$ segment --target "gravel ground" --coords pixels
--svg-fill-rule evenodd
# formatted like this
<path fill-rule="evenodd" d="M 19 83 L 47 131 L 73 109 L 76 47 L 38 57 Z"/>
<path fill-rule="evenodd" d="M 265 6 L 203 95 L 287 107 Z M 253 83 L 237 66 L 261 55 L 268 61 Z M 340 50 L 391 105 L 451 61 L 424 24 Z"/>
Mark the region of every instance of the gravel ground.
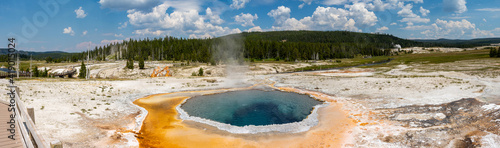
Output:
<path fill-rule="evenodd" d="M 499 126 L 500 102 L 500 61 L 496 59 L 484 59 L 440 64 L 412 65 L 402 65 L 386 68 L 356 68 L 340 70 L 276 74 L 276 71 L 284 71 L 310 65 L 310 63 L 292 64 L 259 63 L 246 66 L 210 66 L 201 64 L 197 66 L 173 66 L 174 77 L 148 78 L 154 67 L 168 65 L 163 63 L 146 63 L 146 70 L 123 70 L 124 62 L 95 64 L 91 74 L 95 77 L 114 79 L 94 79 L 90 80 L 68 79 L 38 79 L 15 81 L 21 90 L 21 97 L 26 105 L 34 107 L 37 128 L 46 141 L 60 140 L 68 147 L 100 147 L 111 144 L 116 146 L 137 147 L 138 143 L 134 136 L 140 126 L 135 118 L 144 117 L 145 112 L 131 102 L 137 99 L 154 94 L 182 91 L 241 87 L 264 82 L 276 82 L 275 86 L 288 87 L 321 92 L 330 95 L 343 104 L 342 109 L 349 113 L 351 118 L 358 121 L 356 126 L 351 129 L 343 146 L 348 147 L 429 147 L 484 146 L 488 147 L 498 145 L 500 140 Z M 200 66 L 211 73 L 203 77 L 192 77 L 191 73 L 197 71 Z M 1 93 L 7 98 L 7 79 L 0 80 Z"/>

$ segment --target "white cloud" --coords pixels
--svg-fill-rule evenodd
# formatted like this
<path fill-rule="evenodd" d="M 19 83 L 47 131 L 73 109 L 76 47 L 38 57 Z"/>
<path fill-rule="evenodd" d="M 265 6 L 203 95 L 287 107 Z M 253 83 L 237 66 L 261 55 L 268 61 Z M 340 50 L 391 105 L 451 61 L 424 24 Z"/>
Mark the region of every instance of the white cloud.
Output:
<path fill-rule="evenodd" d="M 76 13 L 76 18 L 85 18 L 87 15 L 83 9 L 81 8 L 83 7 L 78 7 L 80 8 L 73 11 Z"/>
<path fill-rule="evenodd" d="M 158 30 L 154 30 L 154 31 L 149 29 L 149 28 L 146 29 L 136 30 L 132 33 L 139 35 L 146 36 L 150 35 L 157 36 L 163 35 L 167 33 L 166 31 Z"/>
<path fill-rule="evenodd" d="M 119 25 L 118 29 L 123 29 L 127 27 L 128 23 L 129 22 L 125 22 L 123 23 L 119 23 L 120 27 Z"/>
<path fill-rule="evenodd" d="M 466 11 L 467 11 L 466 1 L 464 0 L 443 0 L 443 8 L 445 11 L 458 13 L 462 13 Z"/>
<path fill-rule="evenodd" d="M 421 12 L 422 16 L 427 16 L 428 13 L 429 15 L 430 11 L 426 9 L 424 9 L 421 5 L 420 10 L 420 14 Z"/>
<path fill-rule="evenodd" d="M 342 5 L 348 3 L 348 0 L 324 0 L 323 3 L 325 5 Z"/>
<path fill-rule="evenodd" d="M 210 20 L 211 23 L 216 24 L 222 24 L 224 22 L 220 17 L 219 15 L 214 14 L 210 8 L 207 8 L 206 11 L 206 16 L 208 20 Z"/>
<path fill-rule="evenodd" d="M 160 2 L 160 0 L 100 0 L 99 2 L 103 8 L 108 8 L 118 10 L 128 10 L 132 9 L 145 10 L 149 9 L 159 4 Z"/>
<path fill-rule="evenodd" d="M 432 26 L 430 25 L 409 25 L 404 28 L 402 29 L 409 30 L 419 30 L 432 29 Z"/>
<path fill-rule="evenodd" d="M 257 26 L 253 27 L 247 30 L 244 31 L 246 32 L 262 32 L 262 30 L 260 26 Z"/>
<path fill-rule="evenodd" d="M 347 5 L 344 7 L 349 8 L 349 12 L 348 16 L 352 18 L 356 21 L 358 27 L 363 27 L 372 26 L 376 24 L 377 20 L 377 16 L 372 12 L 368 10 L 367 9 L 365 4 L 363 3 L 356 3 L 352 5 Z"/>
<path fill-rule="evenodd" d="M 306 6 L 306 4 L 309 5 L 311 4 L 313 0 L 299 0 L 303 2 L 303 3 L 298 6 L 301 10 L 305 4 Z"/>
<path fill-rule="evenodd" d="M 389 28 L 385 26 L 382 27 L 378 28 L 377 28 L 376 32 L 383 32 L 389 30 Z"/>
<path fill-rule="evenodd" d="M 206 39 L 207 38 L 211 38 L 212 36 L 208 34 L 199 35 L 193 34 L 192 34 L 188 36 L 190 37 L 188 38 L 202 38 Z"/>
<path fill-rule="evenodd" d="M 318 6 L 311 16 L 308 16 L 298 20 L 295 18 L 290 18 L 290 9 L 286 7 L 281 6 L 276 9 L 270 11 L 268 15 L 274 18 L 275 22 L 271 29 L 276 30 L 304 30 L 308 29 L 317 30 L 342 30 L 357 31 L 361 31 L 359 28 L 367 27 L 376 25 L 377 19 L 376 15 L 372 12 L 366 9 L 365 4 L 361 3 L 357 3 L 352 5 L 346 5 L 346 9 L 331 7 L 324 7 Z"/>
<path fill-rule="evenodd" d="M 387 9 L 395 9 L 404 6 L 405 1 L 406 2 L 411 2 L 416 4 L 421 3 L 423 3 L 423 0 L 322 0 L 321 4 L 328 5 L 339 5 L 354 4 L 361 3 L 365 4 L 367 9 L 369 10 L 376 11 L 384 11 Z"/>
<path fill-rule="evenodd" d="M 105 45 L 113 43 L 114 44 L 123 42 L 123 40 L 116 39 L 114 40 L 102 40 L 100 43 L 101 45 Z"/>
<path fill-rule="evenodd" d="M 108 8 L 116 10 L 133 10 L 146 12 L 151 11 L 151 9 L 163 3 L 167 3 L 170 7 L 174 8 L 179 11 L 194 10 L 200 11 L 202 7 L 201 6 L 208 0 L 100 0 L 99 3 L 101 4 L 102 8 Z"/>
<path fill-rule="evenodd" d="M 239 9 L 244 8 L 246 3 L 250 2 L 250 0 L 232 0 L 232 4 L 229 6 L 234 9 Z"/>
<path fill-rule="evenodd" d="M 411 4 L 406 4 L 408 5 L 404 5 L 401 10 L 397 12 L 398 15 L 404 17 L 411 17 L 415 16 L 415 15 L 411 9 L 413 8 L 413 5 Z"/>
<path fill-rule="evenodd" d="M 481 38 L 490 37 L 494 37 L 494 34 L 490 31 L 480 30 L 478 27 L 477 29 L 473 30 L 472 34 L 472 38 Z"/>
<path fill-rule="evenodd" d="M 431 28 L 422 32 L 421 33 L 431 38 L 469 38 L 490 37 L 494 35 L 489 31 L 481 30 L 478 28 L 476 28 L 476 25 L 464 19 L 460 21 L 449 21 L 437 19 L 434 24 L 433 24 L 428 28 Z"/>
<path fill-rule="evenodd" d="M 173 4 L 171 0 L 153 8 L 151 12 L 146 12 L 134 10 L 127 10 L 130 25 L 140 28 L 132 33 L 139 35 L 153 35 L 158 36 L 162 35 L 183 36 L 199 37 L 208 35 L 213 36 L 217 36 L 241 32 L 239 29 L 231 29 L 227 27 L 218 26 L 217 24 L 223 21 L 211 11 L 211 9 L 207 8 L 207 15 L 200 15 L 197 7 L 193 7 L 180 9 L 176 8 L 183 5 Z M 172 7 L 174 11 L 170 13 L 165 12 Z"/>
<path fill-rule="evenodd" d="M 299 0 L 309 5 L 311 4 L 313 0 Z"/>
<path fill-rule="evenodd" d="M 423 3 L 423 0 L 403 0 L 401 1 L 405 1 L 417 3 Z"/>
<path fill-rule="evenodd" d="M 480 11 L 495 12 L 499 12 L 500 10 L 500 8 L 483 8 L 479 9 L 476 9 L 476 11 Z"/>
<path fill-rule="evenodd" d="M 114 34 L 115 37 L 123 37 L 123 35 L 121 34 Z"/>
<path fill-rule="evenodd" d="M 404 2 L 408 2 L 419 3 L 423 3 L 423 0 L 323 0 L 322 3 L 322 4 L 327 5 L 343 5 L 352 3 L 353 4 L 359 3 L 363 3 L 367 5 L 367 7 L 369 10 L 378 11 L 383 11 L 387 9 L 393 9 L 397 7 L 397 6 L 401 4 L 399 3 L 404 4 Z"/>
<path fill-rule="evenodd" d="M 66 27 L 68 28 L 64 28 L 63 31 L 64 34 L 71 34 L 69 35 L 74 36 L 75 32 L 73 31 L 71 27 Z"/>
<path fill-rule="evenodd" d="M 283 6 L 280 6 L 276 9 L 274 9 L 267 13 L 267 15 L 273 17 L 275 20 L 275 24 L 283 24 L 283 22 L 290 18 L 290 14 L 291 10 L 287 7 Z"/>
<path fill-rule="evenodd" d="M 484 17 L 483 20 L 484 22 L 488 22 L 487 21 Z"/>
<path fill-rule="evenodd" d="M 253 20 L 257 20 L 258 18 L 257 14 L 252 15 L 249 13 L 245 13 L 247 14 L 240 13 L 242 14 L 237 15 L 234 17 L 235 21 L 241 23 L 241 24 L 243 27 L 250 26 L 255 26 L 253 22 Z"/>
<path fill-rule="evenodd" d="M 202 6 L 206 0 L 162 0 L 165 1 L 161 4 L 166 4 L 170 7 L 174 8 L 175 11 L 186 11 L 195 10 L 199 12 L 203 11 L 202 10 L 201 4 Z M 155 7 L 157 7 L 156 5 Z"/>
<path fill-rule="evenodd" d="M 86 30 L 82 32 L 82 36 L 84 36 L 89 32 Z"/>
<path fill-rule="evenodd" d="M 77 50 L 84 51 L 85 51 L 91 47 L 94 47 L 98 45 L 94 43 L 93 43 L 90 41 L 86 42 L 83 42 L 79 43 L 75 46 Z"/>
<path fill-rule="evenodd" d="M 303 3 L 299 5 L 298 8 L 301 9 L 304 7 L 305 3 Z"/>
<path fill-rule="evenodd" d="M 380 0 L 374 0 L 373 3 L 369 3 L 368 5 L 368 9 L 376 11 L 383 11 L 392 7 L 397 3 L 390 4 L 392 3 L 385 3 Z"/>
<path fill-rule="evenodd" d="M 401 10 L 397 12 L 398 15 L 402 17 L 403 17 L 402 20 L 399 21 L 403 22 L 407 22 L 408 25 L 413 25 L 415 23 L 427 23 L 431 20 L 427 18 L 422 18 L 418 15 L 412 12 L 414 11 L 410 10 L 414 7 L 413 6 L 412 4 L 406 4 L 408 5 L 404 5 Z"/>

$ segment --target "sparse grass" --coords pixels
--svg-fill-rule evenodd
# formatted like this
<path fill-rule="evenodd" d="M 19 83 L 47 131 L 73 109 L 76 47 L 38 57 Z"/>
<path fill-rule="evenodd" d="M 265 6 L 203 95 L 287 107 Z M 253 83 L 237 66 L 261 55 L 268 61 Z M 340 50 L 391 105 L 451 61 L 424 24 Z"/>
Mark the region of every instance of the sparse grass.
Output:
<path fill-rule="evenodd" d="M 296 63 L 291 61 L 289 62 L 288 62 L 282 59 L 278 61 L 275 60 L 277 59 L 271 58 L 269 59 L 265 59 L 259 60 L 255 59 L 254 62 L 251 63 L 278 63 L 287 64 L 291 64 Z M 246 59 L 245 61 L 249 61 L 251 60 Z"/>
<path fill-rule="evenodd" d="M 489 50 L 471 50 L 467 51 L 459 52 L 439 53 L 435 53 L 417 54 L 407 54 L 396 56 L 391 56 L 389 57 L 394 59 L 391 62 L 384 64 L 369 66 L 366 67 L 384 67 L 397 65 L 402 64 L 409 64 L 413 63 L 426 64 L 435 64 L 451 62 L 466 60 L 478 59 L 482 59 L 489 58 Z"/>
<path fill-rule="evenodd" d="M 342 67 L 347 67 L 371 63 L 386 60 L 389 58 L 393 59 L 392 61 L 387 63 L 375 65 L 365 66 L 361 67 L 389 67 L 401 64 L 410 64 L 414 63 L 425 64 L 435 64 L 451 62 L 466 60 L 478 59 L 482 59 L 489 58 L 489 50 L 470 50 L 468 51 L 457 52 L 441 53 L 437 53 L 415 54 L 406 54 L 394 56 L 382 56 L 367 58 L 358 57 L 350 59 L 342 59 L 342 63 L 332 63 L 328 65 L 317 65 L 300 68 L 295 69 L 294 71 L 300 71 L 315 70 L 326 69 Z"/>
<path fill-rule="evenodd" d="M 315 65 L 302 68 L 297 68 L 293 70 L 295 71 L 307 71 L 314 70 L 327 69 L 344 67 L 348 67 L 366 64 L 375 63 L 387 60 L 390 57 L 386 56 L 377 56 L 379 57 L 367 58 L 358 57 L 351 59 L 342 59 L 342 62 L 339 63 L 335 62 L 330 62 L 329 65 Z M 334 61 L 336 60 L 331 60 Z"/>

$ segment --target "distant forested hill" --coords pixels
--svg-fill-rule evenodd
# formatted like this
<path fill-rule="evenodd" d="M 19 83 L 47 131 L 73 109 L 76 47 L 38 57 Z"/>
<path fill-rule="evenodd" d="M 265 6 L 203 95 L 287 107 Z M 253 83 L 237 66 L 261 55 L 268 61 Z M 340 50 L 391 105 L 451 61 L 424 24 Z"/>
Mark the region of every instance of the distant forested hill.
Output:
<path fill-rule="evenodd" d="M 297 42 L 320 43 L 344 43 L 367 44 L 374 44 L 378 47 L 392 48 L 394 46 L 391 44 L 399 44 L 404 47 L 419 45 L 422 43 L 414 41 L 402 39 L 388 34 L 375 34 L 354 32 L 344 31 L 273 31 L 269 32 L 253 32 L 249 33 L 245 32 L 240 34 L 227 35 L 230 36 L 234 36 L 241 35 L 245 37 L 249 40 L 257 40 L 278 41 Z"/>
<path fill-rule="evenodd" d="M 427 45 L 432 45 L 446 47 L 451 47 L 468 48 L 481 46 L 485 46 L 493 44 L 497 44 L 500 43 L 500 38 L 478 38 L 480 39 L 461 40 L 440 39 L 434 40 L 415 40 L 413 41 L 421 42 Z"/>
<path fill-rule="evenodd" d="M 82 53 L 71 53 L 59 51 L 50 51 L 42 52 L 24 51 L 20 50 L 18 51 L 20 60 L 29 60 L 31 54 L 33 60 L 46 60 L 49 56 L 53 61 L 54 62 L 60 62 L 69 60 L 78 61 L 79 57 L 78 56 Z M 8 49 L 4 48 L 0 48 L 0 58 L 1 58 L 0 62 L 6 62 L 7 60 Z"/>

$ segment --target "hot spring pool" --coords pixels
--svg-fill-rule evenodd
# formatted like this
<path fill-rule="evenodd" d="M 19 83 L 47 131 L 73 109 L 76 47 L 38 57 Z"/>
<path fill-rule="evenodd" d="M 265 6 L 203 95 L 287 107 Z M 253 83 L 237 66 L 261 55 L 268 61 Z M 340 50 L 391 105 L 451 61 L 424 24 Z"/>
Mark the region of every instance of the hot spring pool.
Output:
<path fill-rule="evenodd" d="M 238 127 L 251 126 L 258 126 L 284 124 L 298 122 L 302 121 L 310 115 L 316 105 L 322 104 L 323 102 L 314 99 L 306 95 L 301 94 L 277 91 L 248 90 L 234 91 L 211 95 L 197 96 L 189 99 L 179 107 L 192 117 L 198 117 Z"/>

